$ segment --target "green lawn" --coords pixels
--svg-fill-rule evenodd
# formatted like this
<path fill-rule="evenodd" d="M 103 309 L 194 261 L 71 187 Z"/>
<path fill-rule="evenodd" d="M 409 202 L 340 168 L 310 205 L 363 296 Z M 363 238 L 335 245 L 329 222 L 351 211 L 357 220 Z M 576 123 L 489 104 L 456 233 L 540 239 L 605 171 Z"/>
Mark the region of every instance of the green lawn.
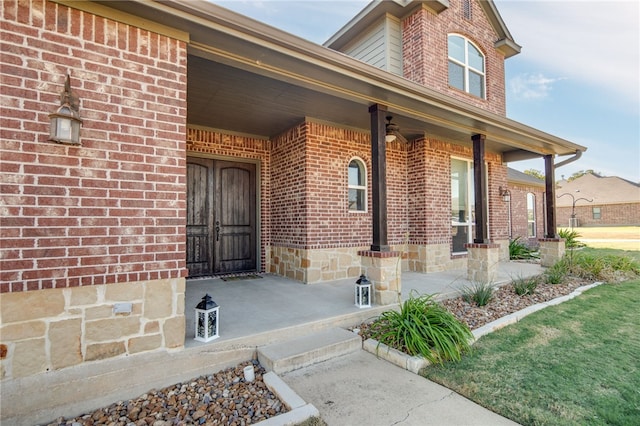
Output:
<path fill-rule="evenodd" d="M 532 314 L 521 321 L 484 337 L 477 342 L 472 353 L 463 358 L 461 362 L 429 367 L 423 374 L 428 378 L 444 385 L 488 408 L 523 425 L 640 425 L 640 279 L 619 284 L 603 284 L 568 302 Z"/>

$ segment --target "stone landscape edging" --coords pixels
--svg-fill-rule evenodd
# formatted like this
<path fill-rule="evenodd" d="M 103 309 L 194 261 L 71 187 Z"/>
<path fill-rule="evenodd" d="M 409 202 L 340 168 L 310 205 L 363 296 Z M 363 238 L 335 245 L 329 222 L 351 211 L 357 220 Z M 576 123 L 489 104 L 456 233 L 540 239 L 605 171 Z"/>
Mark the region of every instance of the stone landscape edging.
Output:
<path fill-rule="evenodd" d="M 272 372 L 268 372 L 263 375 L 263 380 L 266 385 L 290 411 L 261 421 L 254 424 L 257 426 L 282 426 L 298 424 L 312 417 L 319 417 L 319 412 L 315 406 L 306 402 L 299 396 L 278 376 Z"/>
<path fill-rule="evenodd" d="M 572 299 L 586 291 L 604 283 L 602 282 L 596 282 L 591 284 L 579 287 L 569 294 L 552 299 L 548 301 L 535 304 L 486 324 L 472 331 L 473 337 L 472 345 L 481 337 L 485 335 L 498 330 L 508 325 L 514 324 L 530 314 L 550 306 L 554 306 Z M 430 362 L 424 358 L 419 356 L 411 356 L 388 346 L 373 339 L 369 338 L 363 342 L 363 349 L 391 363 L 418 375 L 420 370 L 430 365 Z"/>

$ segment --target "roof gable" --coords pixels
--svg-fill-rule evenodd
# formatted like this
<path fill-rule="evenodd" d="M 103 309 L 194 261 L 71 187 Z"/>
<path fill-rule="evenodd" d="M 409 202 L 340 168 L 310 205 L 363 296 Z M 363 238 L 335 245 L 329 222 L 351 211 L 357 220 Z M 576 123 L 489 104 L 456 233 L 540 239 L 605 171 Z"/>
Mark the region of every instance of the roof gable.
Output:
<path fill-rule="evenodd" d="M 375 0 L 370 3 L 357 15 L 325 42 L 324 46 L 337 50 L 341 50 L 359 36 L 373 24 L 387 14 L 400 19 L 408 15 L 418 7 L 425 7 L 437 15 L 450 7 L 450 0 L 389 0 L 385 1 Z M 494 4 L 493 0 L 484 0 L 479 2 L 487 18 L 498 37 L 493 46 L 508 58 L 520 53 L 521 46 L 516 43 Z"/>
<path fill-rule="evenodd" d="M 567 193 L 572 194 L 577 198 L 586 198 L 594 201 L 591 203 L 595 205 L 602 204 L 611 204 L 636 203 L 640 202 L 640 185 L 628 181 L 616 176 L 608 177 L 602 177 L 589 173 L 564 184 L 556 191 L 558 196 Z M 557 200 L 558 207 L 572 206 L 572 202 L 571 197 L 562 197 Z"/>

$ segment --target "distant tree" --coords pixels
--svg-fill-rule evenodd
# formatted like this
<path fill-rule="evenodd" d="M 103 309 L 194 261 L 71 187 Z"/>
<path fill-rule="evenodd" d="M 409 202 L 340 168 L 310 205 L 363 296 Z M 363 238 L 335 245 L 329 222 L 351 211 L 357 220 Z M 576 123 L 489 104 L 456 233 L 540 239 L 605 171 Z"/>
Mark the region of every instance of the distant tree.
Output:
<path fill-rule="evenodd" d="M 592 169 L 587 169 L 589 170 L 581 170 L 572 174 L 567 180 L 568 181 L 572 181 L 581 177 L 587 174 L 591 174 L 597 177 L 602 177 L 602 173 L 596 172 Z"/>
<path fill-rule="evenodd" d="M 528 169 L 523 172 L 526 174 L 535 177 L 541 180 L 545 180 L 545 175 L 541 171 L 534 169 Z"/>

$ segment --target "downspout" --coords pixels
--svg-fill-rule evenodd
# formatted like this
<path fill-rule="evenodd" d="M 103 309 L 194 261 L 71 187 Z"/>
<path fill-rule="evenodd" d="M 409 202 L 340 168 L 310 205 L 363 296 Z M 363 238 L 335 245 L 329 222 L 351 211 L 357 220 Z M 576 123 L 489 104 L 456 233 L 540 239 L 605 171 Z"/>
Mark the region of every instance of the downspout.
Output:
<path fill-rule="evenodd" d="M 574 155 L 573 157 L 569 158 L 558 163 L 554 165 L 554 169 L 556 169 L 572 162 L 576 161 L 580 158 L 581 158 L 583 152 L 578 150 L 577 150 Z"/>

